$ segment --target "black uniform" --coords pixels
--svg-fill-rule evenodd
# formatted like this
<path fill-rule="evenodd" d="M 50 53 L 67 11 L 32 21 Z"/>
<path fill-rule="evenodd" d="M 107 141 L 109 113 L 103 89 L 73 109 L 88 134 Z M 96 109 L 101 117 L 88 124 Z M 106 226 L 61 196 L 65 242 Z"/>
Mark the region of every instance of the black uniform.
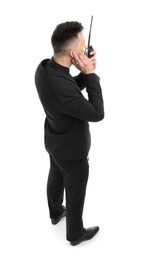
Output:
<path fill-rule="evenodd" d="M 66 192 L 67 228 L 67 238 L 69 241 L 73 241 L 79 238 L 83 233 L 83 226 L 82 215 L 86 188 L 88 177 L 89 167 L 87 159 L 91 143 L 89 127 L 88 121 L 93 122 L 98 122 L 104 118 L 104 111 L 102 94 L 99 77 L 94 73 L 85 75 L 81 72 L 77 77 L 72 77 L 69 73 L 69 68 L 63 66 L 55 62 L 53 58 L 44 60 L 38 65 L 35 75 L 35 82 L 39 97 L 44 109 L 46 115 L 45 124 L 45 145 L 50 157 L 50 168 L 47 186 L 47 194 L 50 213 L 50 218 L 57 218 L 62 214 L 63 210 L 62 206 L 64 187 Z M 83 96 L 81 92 L 85 87 L 88 94 L 88 100 Z"/>

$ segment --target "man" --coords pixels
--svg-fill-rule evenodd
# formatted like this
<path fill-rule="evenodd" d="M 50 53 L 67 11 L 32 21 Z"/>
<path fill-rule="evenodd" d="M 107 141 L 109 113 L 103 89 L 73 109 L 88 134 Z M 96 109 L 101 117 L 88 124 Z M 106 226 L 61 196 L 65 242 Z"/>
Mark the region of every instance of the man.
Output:
<path fill-rule="evenodd" d="M 54 54 L 52 58 L 43 60 L 38 66 L 35 75 L 35 82 L 39 97 L 46 115 L 45 124 L 45 146 L 50 158 L 50 167 L 47 185 L 47 194 L 50 216 L 52 224 L 57 224 L 66 215 L 66 221 L 67 239 L 71 245 L 76 245 L 82 242 L 93 238 L 100 228 L 97 226 L 90 228 L 84 228 L 82 218 L 85 195 L 89 169 L 88 160 L 88 155 L 90 147 L 90 134 L 88 122 L 98 122 L 104 118 L 104 113 L 102 93 L 99 81 L 99 77 L 94 73 L 96 67 L 95 50 L 92 51 L 92 56 L 90 59 L 84 54 L 85 44 L 83 33 L 83 28 L 82 24 L 75 21 L 62 23 L 56 26 L 51 38 Z M 75 66 L 80 72 L 79 76 L 72 77 L 69 72 L 71 65 Z M 64 188 L 66 196 L 66 208 L 62 205 L 63 200 Z M 83 95 L 81 91 L 85 88 L 88 94 L 88 101 Z"/>

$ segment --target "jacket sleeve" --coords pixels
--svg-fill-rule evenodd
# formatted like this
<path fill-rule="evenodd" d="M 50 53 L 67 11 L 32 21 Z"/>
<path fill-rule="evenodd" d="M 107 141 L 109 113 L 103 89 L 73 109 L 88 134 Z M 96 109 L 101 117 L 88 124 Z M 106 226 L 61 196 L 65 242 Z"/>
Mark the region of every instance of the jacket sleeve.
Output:
<path fill-rule="evenodd" d="M 85 80 L 85 75 L 83 73 L 79 73 L 78 75 L 73 77 L 76 82 L 78 85 L 80 89 L 81 90 L 82 90 L 86 87 Z"/>
<path fill-rule="evenodd" d="M 104 108 L 103 101 L 102 92 L 100 84 L 100 78 L 94 73 L 90 74 L 84 75 L 86 90 L 88 94 L 88 100 L 82 95 L 81 91 L 77 85 L 70 81 L 66 80 L 65 80 L 63 85 L 59 88 L 55 88 L 61 90 L 56 94 L 57 99 L 56 102 L 57 100 L 58 111 L 60 110 L 61 113 L 83 120 L 93 122 L 97 122 L 103 119 L 104 117 Z"/>

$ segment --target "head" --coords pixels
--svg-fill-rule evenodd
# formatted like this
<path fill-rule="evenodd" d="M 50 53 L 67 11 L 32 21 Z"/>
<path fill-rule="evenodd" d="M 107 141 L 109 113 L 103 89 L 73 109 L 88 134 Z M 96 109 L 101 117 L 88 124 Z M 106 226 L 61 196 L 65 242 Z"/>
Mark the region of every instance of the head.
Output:
<path fill-rule="evenodd" d="M 72 22 L 68 22 L 62 23 L 58 25 L 57 26 L 53 32 L 51 39 L 52 47 L 53 45 L 54 55 L 60 57 L 64 56 L 72 58 L 73 56 L 72 54 L 74 50 L 78 54 L 83 54 L 86 46 L 85 47 L 85 42 L 84 37 L 82 32 L 84 28 L 83 27 L 81 23 L 74 21 L 70 21 Z"/>

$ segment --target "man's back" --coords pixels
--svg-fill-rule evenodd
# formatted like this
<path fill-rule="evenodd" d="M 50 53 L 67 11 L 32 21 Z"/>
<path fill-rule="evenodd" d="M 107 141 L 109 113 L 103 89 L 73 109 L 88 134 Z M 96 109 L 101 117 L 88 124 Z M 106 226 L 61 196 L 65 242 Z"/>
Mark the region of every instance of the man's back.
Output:
<path fill-rule="evenodd" d="M 84 98 L 80 90 L 85 87 L 84 80 L 84 74 L 80 75 L 74 79 L 69 73 L 69 69 L 64 67 L 57 64 L 52 60 L 45 60 L 40 63 L 36 71 L 35 80 L 38 93 L 43 107 L 46 114 L 45 129 L 45 144 L 46 148 L 58 158 L 62 159 L 66 159 L 70 160 L 79 159 L 87 155 L 90 147 L 90 133 L 89 128 L 88 121 L 80 119 L 80 100 Z"/>

